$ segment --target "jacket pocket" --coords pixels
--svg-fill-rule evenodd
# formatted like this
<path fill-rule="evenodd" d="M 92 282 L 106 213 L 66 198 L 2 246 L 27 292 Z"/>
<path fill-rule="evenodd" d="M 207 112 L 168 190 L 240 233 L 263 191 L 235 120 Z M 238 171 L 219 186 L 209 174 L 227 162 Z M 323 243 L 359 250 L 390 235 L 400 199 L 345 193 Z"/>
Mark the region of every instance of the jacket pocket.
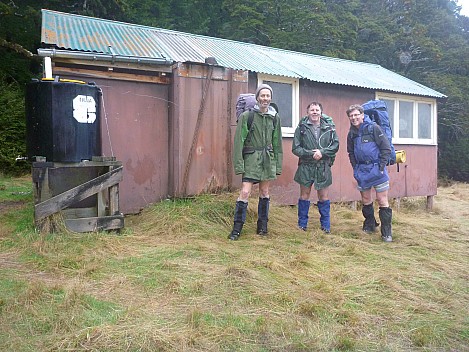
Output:
<path fill-rule="evenodd" d="M 328 176 L 328 169 L 325 162 L 318 162 L 316 168 L 316 176 L 315 174 L 316 179 L 315 182 L 319 183 L 323 183 L 327 180 Z"/>
<path fill-rule="evenodd" d="M 380 172 L 378 164 L 360 164 L 357 171 L 357 180 L 360 186 L 366 188 L 372 187 L 379 180 L 383 177 L 383 174 Z"/>
<path fill-rule="evenodd" d="M 250 146 L 245 146 L 244 148 L 243 146 L 242 155 L 244 156 L 248 154 L 253 154 L 255 151 L 254 147 Z"/>
<path fill-rule="evenodd" d="M 355 166 L 353 170 L 353 175 L 356 181 L 359 181 L 359 164 L 355 165 Z"/>

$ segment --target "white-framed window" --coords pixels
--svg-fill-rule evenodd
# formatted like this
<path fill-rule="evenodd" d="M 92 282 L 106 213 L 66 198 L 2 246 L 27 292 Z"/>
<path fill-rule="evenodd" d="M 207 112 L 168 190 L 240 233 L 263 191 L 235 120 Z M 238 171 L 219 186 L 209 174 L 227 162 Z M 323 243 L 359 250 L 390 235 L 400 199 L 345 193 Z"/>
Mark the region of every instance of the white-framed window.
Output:
<path fill-rule="evenodd" d="M 386 102 L 392 130 L 393 139 L 393 143 L 400 144 L 422 144 L 437 145 L 437 104 L 435 99 L 430 98 L 412 97 L 401 95 L 382 93 L 378 93 L 377 98 Z"/>
<path fill-rule="evenodd" d="M 258 77 L 258 84 L 264 83 L 270 85 L 273 90 L 273 97 L 272 102 L 278 106 L 279 110 L 279 115 L 281 120 L 282 132 L 282 137 L 293 137 L 296 128 L 299 122 L 299 79 L 274 76 L 259 74 Z"/>

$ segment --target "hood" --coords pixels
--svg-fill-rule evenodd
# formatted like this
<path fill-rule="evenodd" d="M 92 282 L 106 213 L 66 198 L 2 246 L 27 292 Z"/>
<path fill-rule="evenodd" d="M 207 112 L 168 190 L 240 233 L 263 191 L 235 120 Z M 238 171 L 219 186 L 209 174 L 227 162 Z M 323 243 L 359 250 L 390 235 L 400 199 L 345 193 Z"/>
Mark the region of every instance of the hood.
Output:
<path fill-rule="evenodd" d="M 269 115 L 274 116 L 278 113 L 277 112 L 273 107 L 269 105 L 267 113 Z M 253 110 L 260 113 L 260 110 L 258 104 L 256 103 L 253 109 L 255 109 Z"/>

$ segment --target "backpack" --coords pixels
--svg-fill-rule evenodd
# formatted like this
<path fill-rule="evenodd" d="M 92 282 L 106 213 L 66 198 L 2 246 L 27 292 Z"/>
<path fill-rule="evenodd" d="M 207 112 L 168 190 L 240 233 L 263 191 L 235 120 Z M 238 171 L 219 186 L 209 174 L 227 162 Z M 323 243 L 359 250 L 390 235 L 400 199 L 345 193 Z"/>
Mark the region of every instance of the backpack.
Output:
<path fill-rule="evenodd" d="M 246 93 L 244 94 L 240 94 L 237 99 L 236 106 L 236 112 L 237 122 L 238 120 L 240 115 L 245 111 L 252 111 L 257 102 L 255 95 L 256 94 L 250 93 Z"/>
<path fill-rule="evenodd" d="M 389 116 L 387 110 L 386 102 L 381 100 L 370 100 L 362 105 L 364 112 L 370 119 L 372 121 L 379 125 L 384 133 L 388 139 L 391 147 L 391 155 L 386 165 L 392 165 L 396 163 L 396 154 L 395 149 L 392 142 L 392 131 L 390 123 Z"/>
<path fill-rule="evenodd" d="M 251 131 L 251 129 L 254 117 L 254 107 L 257 103 L 256 99 L 255 94 L 251 93 L 243 93 L 238 96 L 236 104 L 236 111 L 237 123 L 240 115 L 244 112 L 248 111 L 250 112 L 248 116 L 247 126 L 249 131 Z M 274 103 L 270 104 L 278 113 L 278 106 Z M 276 126 L 276 119 L 274 119 L 274 130 Z"/>

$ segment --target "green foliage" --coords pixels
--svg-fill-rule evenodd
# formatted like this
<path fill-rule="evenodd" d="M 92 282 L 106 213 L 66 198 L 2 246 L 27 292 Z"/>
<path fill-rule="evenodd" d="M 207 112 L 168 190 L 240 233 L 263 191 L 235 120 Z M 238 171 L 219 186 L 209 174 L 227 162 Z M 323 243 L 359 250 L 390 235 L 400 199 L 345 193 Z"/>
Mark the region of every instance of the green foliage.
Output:
<path fill-rule="evenodd" d="M 467 135 L 453 142 L 446 141 L 440 149 L 440 158 L 438 159 L 439 165 L 439 175 L 449 177 L 455 180 L 469 181 L 469 139 Z"/>
<path fill-rule="evenodd" d="M 30 166 L 26 162 L 16 161 L 17 156 L 26 156 L 26 144 L 24 102 L 23 90 L 15 83 L 8 84 L 0 79 L 0 89 L 1 93 L 0 98 L 0 170 L 8 174 L 22 174 L 29 170 Z"/>
<path fill-rule="evenodd" d="M 458 150 L 466 145 L 463 135 L 469 135 L 468 116 L 469 89 L 467 82 L 469 71 L 469 18 L 459 14 L 459 8 L 455 0 L 395 0 L 391 1 L 359 0 L 278 0 L 274 2 L 265 0 L 78 0 L 71 3 L 60 0 L 23 0 L 19 1 L 0 1 L 0 87 L 14 102 L 0 108 L 0 122 L 3 136 L 5 121 L 15 119 L 8 130 L 17 129 L 7 143 L 2 138 L 0 146 L 0 167 L 7 172 L 16 173 L 21 171 L 21 167 L 15 163 L 11 164 L 11 154 L 23 154 L 24 143 L 20 142 L 24 120 L 18 111 L 24 85 L 41 71 L 40 62 L 35 53 L 40 44 L 40 12 L 41 8 L 128 22 L 204 35 L 219 37 L 302 52 L 375 63 L 446 94 L 448 99 L 439 103 L 439 139 L 440 155 L 445 160 L 439 163 L 439 174 L 467 181 L 466 172 L 455 172 L 452 149 Z M 468 168 L 466 163 L 456 169 Z"/>

